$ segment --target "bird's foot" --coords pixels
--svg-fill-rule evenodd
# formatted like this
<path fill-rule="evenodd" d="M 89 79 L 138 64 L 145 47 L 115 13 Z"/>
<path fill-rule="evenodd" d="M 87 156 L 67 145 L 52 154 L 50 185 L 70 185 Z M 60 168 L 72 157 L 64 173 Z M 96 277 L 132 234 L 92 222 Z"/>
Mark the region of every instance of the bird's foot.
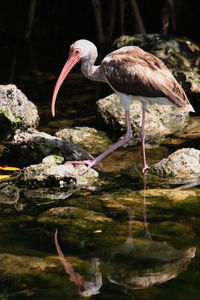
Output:
<path fill-rule="evenodd" d="M 142 173 L 145 174 L 148 168 L 149 168 L 147 164 L 145 164 L 142 169 Z"/>
<path fill-rule="evenodd" d="M 101 170 L 101 171 L 105 172 L 104 168 L 103 168 L 102 164 L 98 163 L 94 160 L 84 160 L 82 161 L 68 161 L 64 163 L 66 164 L 70 163 L 72 164 L 79 165 L 77 164 L 82 165 L 86 165 L 87 167 L 80 175 L 80 176 L 84 174 L 91 168 L 95 165 L 98 165 Z"/>

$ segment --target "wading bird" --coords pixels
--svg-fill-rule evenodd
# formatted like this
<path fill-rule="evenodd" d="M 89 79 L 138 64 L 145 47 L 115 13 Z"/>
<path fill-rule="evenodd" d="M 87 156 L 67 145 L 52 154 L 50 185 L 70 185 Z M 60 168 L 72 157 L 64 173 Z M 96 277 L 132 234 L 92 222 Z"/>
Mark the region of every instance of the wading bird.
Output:
<path fill-rule="evenodd" d="M 195 112 L 189 101 L 185 93 L 170 71 L 160 59 L 136 46 L 126 46 L 112 52 L 105 57 L 99 66 L 94 66 L 97 56 L 97 48 L 93 43 L 87 40 L 81 39 L 71 45 L 68 58 L 60 74 L 56 83 L 52 99 L 52 103 L 51 107 L 53 117 L 55 114 L 55 103 L 58 91 L 65 78 L 76 63 L 81 60 L 81 69 L 84 76 L 90 80 L 103 82 L 109 84 L 112 89 L 117 93 L 124 107 L 127 131 L 124 137 L 99 156 L 93 160 L 80 161 L 80 162 L 75 161 L 74 163 L 86 164 L 87 168 L 82 174 L 95 165 L 99 164 L 101 160 L 113 151 L 132 138 L 132 133 L 129 108 L 133 100 L 139 100 L 142 104 L 142 117 L 141 138 L 143 158 L 143 174 L 148 167 L 146 162 L 145 149 L 145 112 L 149 101 L 155 102 L 159 104 L 174 105 L 187 112 Z"/>

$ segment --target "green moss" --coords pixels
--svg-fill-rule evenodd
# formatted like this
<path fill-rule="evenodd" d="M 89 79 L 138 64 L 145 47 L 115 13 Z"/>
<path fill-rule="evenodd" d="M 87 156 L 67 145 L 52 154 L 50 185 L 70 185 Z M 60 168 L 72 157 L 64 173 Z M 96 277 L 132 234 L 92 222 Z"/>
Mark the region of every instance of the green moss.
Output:
<path fill-rule="evenodd" d="M 17 129 L 18 128 L 22 125 L 22 119 L 18 117 L 15 117 L 15 120 L 11 119 L 10 112 L 8 108 L 5 108 L 2 113 L 4 113 L 2 114 L 6 117 L 7 121 L 8 119 L 9 121 L 12 126 L 12 128 L 14 131 L 14 133 Z"/>
<path fill-rule="evenodd" d="M 7 109 L 6 107 L 3 111 L 4 116 L 8 119 L 10 120 L 9 113 L 8 107 Z"/>
<path fill-rule="evenodd" d="M 64 158 L 62 156 L 54 155 L 53 156 L 57 164 L 61 164 L 64 160 Z"/>
<path fill-rule="evenodd" d="M 167 176 L 171 178 L 173 178 L 177 176 L 177 173 L 175 171 L 171 170 L 168 174 Z"/>

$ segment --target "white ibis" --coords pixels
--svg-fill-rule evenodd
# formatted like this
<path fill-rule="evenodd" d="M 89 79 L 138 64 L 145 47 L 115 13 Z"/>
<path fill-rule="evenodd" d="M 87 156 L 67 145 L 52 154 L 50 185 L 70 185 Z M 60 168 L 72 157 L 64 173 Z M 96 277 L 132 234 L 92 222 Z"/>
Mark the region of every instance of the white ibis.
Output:
<path fill-rule="evenodd" d="M 132 138 L 132 133 L 129 110 L 132 100 L 139 100 L 142 104 L 142 117 L 141 138 L 143 158 L 143 174 L 148 167 L 146 162 L 145 149 L 145 113 L 147 104 L 151 101 L 161 104 L 173 105 L 187 112 L 195 112 L 189 101 L 185 93 L 172 74 L 161 60 L 151 54 L 144 51 L 136 46 L 126 46 L 112 52 L 105 57 L 99 66 L 94 66 L 97 56 L 97 50 L 95 45 L 91 42 L 87 40 L 81 39 L 71 45 L 68 58 L 60 74 L 54 89 L 51 108 L 53 117 L 55 114 L 55 103 L 58 91 L 65 78 L 76 63 L 81 60 L 81 69 L 84 76 L 90 80 L 108 83 L 113 90 L 117 93 L 124 107 L 127 131 L 124 137 L 99 156 L 93 160 L 80 161 L 80 162 L 75 161 L 74 163 L 86 164 L 87 168 L 82 174 L 86 172 L 93 166 L 100 163 L 99 162 L 105 157 L 113 151 Z"/>

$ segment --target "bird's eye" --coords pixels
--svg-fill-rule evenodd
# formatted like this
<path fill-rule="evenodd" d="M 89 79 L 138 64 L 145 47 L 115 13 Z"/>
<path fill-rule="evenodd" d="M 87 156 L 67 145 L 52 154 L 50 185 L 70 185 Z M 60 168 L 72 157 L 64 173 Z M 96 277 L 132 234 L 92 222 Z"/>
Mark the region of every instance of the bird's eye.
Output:
<path fill-rule="evenodd" d="M 76 49 L 75 52 L 75 54 L 80 54 L 80 50 Z"/>

